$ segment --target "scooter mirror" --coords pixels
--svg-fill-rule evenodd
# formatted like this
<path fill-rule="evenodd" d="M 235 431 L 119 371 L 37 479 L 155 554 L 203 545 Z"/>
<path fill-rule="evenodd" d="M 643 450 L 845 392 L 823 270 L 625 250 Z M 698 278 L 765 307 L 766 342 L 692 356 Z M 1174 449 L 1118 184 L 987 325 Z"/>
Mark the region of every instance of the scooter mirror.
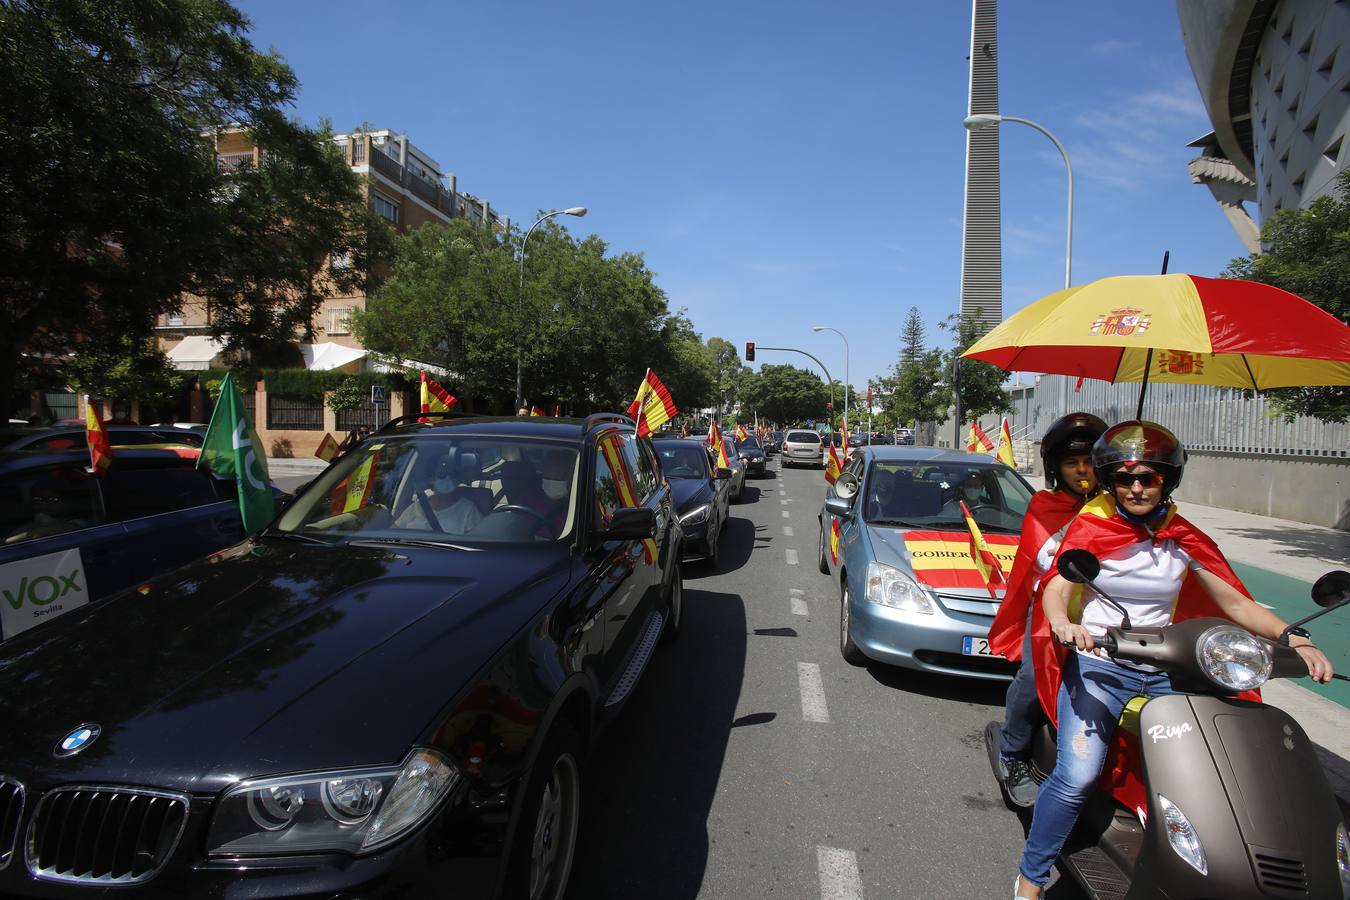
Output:
<path fill-rule="evenodd" d="M 1057 562 L 1057 570 L 1062 577 L 1074 583 L 1087 583 L 1093 581 L 1100 572 L 1100 563 L 1090 551 L 1082 549 L 1070 549 L 1061 554 Z"/>
<path fill-rule="evenodd" d="M 1325 608 L 1335 606 L 1350 598 L 1350 572 L 1338 570 L 1326 573 L 1317 580 L 1311 590 L 1312 599 L 1320 606 Z"/>

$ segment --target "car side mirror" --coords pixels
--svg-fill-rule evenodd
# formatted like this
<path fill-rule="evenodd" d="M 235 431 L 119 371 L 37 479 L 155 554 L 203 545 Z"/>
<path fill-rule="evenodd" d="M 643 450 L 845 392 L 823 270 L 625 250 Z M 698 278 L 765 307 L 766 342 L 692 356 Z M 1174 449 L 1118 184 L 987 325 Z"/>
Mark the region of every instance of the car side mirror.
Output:
<path fill-rule="evenodd" d="M 1057 569 L 1059 574 L 1070 582 L 1082 584 L 1092 582 L 1100 572 L 1100 564 L 1097 558 L 1089 551 L 1082 549 L 1073 549 L 1062 552 L 1057 561 Z"/>
<path fill-rule="evenodd" d="M 646 507 L 624 507 L 615 511 L 607 525 L 600 530 L 601 537 L 605 540 L 637 540 L 654 538 L 656 530 L 656 518 L 654 510 Z"/>
<path fill-rule="evenodd" d="M 832 515 L 839 517 L 845 517 L 851 514 L 852 508 L 852 504 L 851 499 L 846 499 L 838 497 L 827 497 L 824 505 L 826 511 Z"/>
<path fill-rule="evenodd" d="M 719 480 L 724 480 L 732 478 L 732 469 L 720 467 L 715 469 L 715 478 Z"/>

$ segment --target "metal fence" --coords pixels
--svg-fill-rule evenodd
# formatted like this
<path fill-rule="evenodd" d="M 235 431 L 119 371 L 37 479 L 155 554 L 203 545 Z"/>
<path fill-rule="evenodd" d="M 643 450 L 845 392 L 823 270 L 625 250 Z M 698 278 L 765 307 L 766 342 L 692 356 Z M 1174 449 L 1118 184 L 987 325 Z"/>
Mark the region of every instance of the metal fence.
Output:
<path fill-rule="evenodd" d="M 267 405 L 267 425 L 269 429 L 288 430 L 324 430 L 324 405 L 321 399 L 295 399 L 269 395 Z"/>
<path fill-rule="evenodd" d="M 1263 397 L 1246 395 L 1239 389 L 1173 384 L 1149 384 L 1142 418 L 1159 422 L 1175 432 L 1188 449 L 1264 455 L 1343 458 L 1350 456 L 1350 424 L 1327 423 L 1304 415 L 1288 422 L 1276 416 L 1270 403 Z M 1058 376 L 1042 376 L 1036 385 L 1013 389 L 1013 410 L 1009 417 L 1015 432 L 1025 431 L 1027 438 L 1037 441 L 1053 422 L 1068 411 L 1086 411 L 1100 416 L 1109 423 L 1135 418 L 1139 384 L 1117 384 L 1088 380 L 1077 389 L 1075 379 Z"/>
<path fill-rule="evenodd" d="M 382 403 L 377 406 L 368 400 L 356 410 L 338 411 L 336 415 L 335 427 L 339 431 L 353 431 L 361 427 L 365 427 L 373 431 L 384 425 L 389 419 L 389 403 Z"/>
<path fill-rule="evenodd" d="M 70 419 L 76 418 L 78 405 L 77 395 L 72 392 L 45 392 L 44 398 L 49 415 L 55 420 Z"/>

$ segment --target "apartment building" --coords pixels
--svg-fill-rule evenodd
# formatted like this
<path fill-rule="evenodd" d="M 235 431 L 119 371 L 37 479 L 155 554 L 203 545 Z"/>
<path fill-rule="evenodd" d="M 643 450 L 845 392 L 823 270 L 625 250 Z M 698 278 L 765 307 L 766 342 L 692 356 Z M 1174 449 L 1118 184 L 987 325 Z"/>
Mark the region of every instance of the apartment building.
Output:
<path fill-rule="evenodd" d="M 456 176 L 411 142 L 407 135 L 384 129 L 337 134 L 333 138 L 354 172 L 370 176 L 366 190 L 371 207 L 401 234 L 428 222 L 448 223 L 456 218 L 465 218 L 480 226 L 502 229 L 510 228 L 510 220 L 501 218 L 486 200 L 458 191 Z M 351 315 L 367 305 L 364 293 L 328 297 L 313 321 L 314 340 L 298 345 L 307 368 L 358 371 L 365 367 L 365 351 L 350 329 Z M 161 316 L 155 327 L 162 347 L 179 370 L 202 370 L 221 363 L 220 345 L 210 338 L 211 310 L 202 298 L 188 297 L 180 313 Z M 217 167 L 224 171 L 258 164 L 265 150 L 254 145 L 246 131 L 231 128 L 214 136 Z M 334 258 L 329 265 L 342 266 L 343 260 Z"/>

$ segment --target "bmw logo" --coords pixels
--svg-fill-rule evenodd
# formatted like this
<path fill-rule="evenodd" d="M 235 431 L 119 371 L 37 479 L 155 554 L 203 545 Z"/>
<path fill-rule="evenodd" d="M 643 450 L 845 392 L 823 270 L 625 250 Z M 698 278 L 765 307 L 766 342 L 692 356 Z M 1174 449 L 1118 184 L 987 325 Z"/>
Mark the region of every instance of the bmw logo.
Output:
<path fill-rule="evenodd" d="M 93 723 L 87 723 L 79 726 L 70 732 L 59 741 L 53 751 L 54 756 L 61 758 L 72 756 L 87 748 L 101 734 L 101 726 Z"/>

